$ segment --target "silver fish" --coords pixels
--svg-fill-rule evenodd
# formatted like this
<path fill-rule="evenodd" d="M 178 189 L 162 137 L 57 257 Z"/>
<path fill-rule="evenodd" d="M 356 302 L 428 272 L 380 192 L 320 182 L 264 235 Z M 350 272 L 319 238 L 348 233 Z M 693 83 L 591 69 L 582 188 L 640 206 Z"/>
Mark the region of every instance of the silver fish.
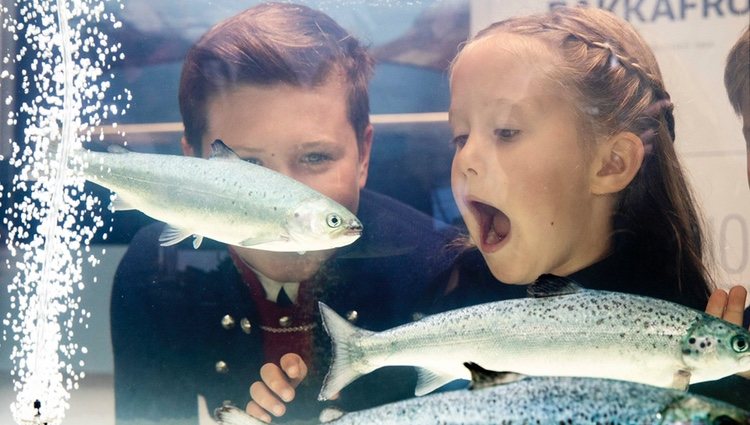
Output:
<path fill-rule="evenodd" d="M 615 424 L 702 424 L 711 425 L 750 424 L 750 413 L 726 403 L 676 390 L 629 382 L 594 378 L 548 377 L 527 377 L 516 382 L 475 390 L 461 390 L 437 393 L 422 397 L 405 400 L 361 411 L 348 413 L 324 423 L 340 425 L 353 424 L 384 424 L 402 425 L 438 424 Z M 224 406 L 215 410 L 215 416 L 221 425 L 260 425 L 265 423 L 247 415 L 244 411 L 232 406 Z"/>
<path fill-rule="evenodd" d="M 318 397 L 325 401 L 358 377 L 384 366 L 417 366 L 419 375 L 415 394 L 424 395 L 455 379 L 469 379 L 469 373 L 462 365 L 464 361 L 472 361 L 492 370 L 511 371 L 527 375 L 546 376 L 573 376 L 618 379 L 664 387 L 687 388 L 688 383 L 713 380 L 750 369 L 750 332 L 743 328 L 681 305 L 661 300 L 628 294 L 584 289 L 567 279 L 549 276 L 529 286 L 530 298 L 507 300 L 468 307 L 437 314 L 379 333 L 356 328 L 324 304 L 320 303 L 321 315 L 334 347 L 333 360 Z"/>
<path fill-rule="evenodd" d="M 351 244 L 361 235 L 362 225 L 354 214 L 341 205 L 296 180 L 266 168 L 242 160 L 218 139 L 212 145 L 211 159 L 182 156 L 135 153 L 121 148 L 110 149 L 110 153 L 87 151 L 80 152 L 84 166 L 82 172 L 85 178 L 116 193 L 112 206 L 114 210 L 137 209 L 154 218 L 168 224 L 160 238 L 161 245 L 173 245 L 192 235 L 196 237 L 193 244 L 197 249 L 204 237 L 228 244 L 269 251 L 302 252 L 334 248 Z"/>

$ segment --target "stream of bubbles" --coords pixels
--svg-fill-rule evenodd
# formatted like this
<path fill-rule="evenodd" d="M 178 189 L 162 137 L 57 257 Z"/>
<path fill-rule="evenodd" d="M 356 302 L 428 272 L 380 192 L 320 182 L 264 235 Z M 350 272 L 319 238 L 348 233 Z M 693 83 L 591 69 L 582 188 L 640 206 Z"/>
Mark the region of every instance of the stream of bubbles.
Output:
<path fill-rule="evenodd" d="M 85 284 L 82 275 L 84 260 L 95 266 L 99 261 L 89 245 L 97 231 L 104 226 L 100 199 L 84 192 L 84 181 L 76 172 L 82 165 L 76 153 L 96 136 L 95 129 L 105 120 L 111 122 L 128 108 L 116 106 L 129 101 L 129 93 L 107 97 L 112 78 L 111 64 L 124 58 L 118 43 L 111 43 L 104 28 L 115 29 L 122 25 L 105 5 L 123 8 L 119 1 L 77 0 L 16 0 L 12 7 L 0 6 L 3 35 L 15 48 L 4 50 L 0 67 L 0 83 L 12 86 L 19 99 L 2 98 L 3 116 L 9 127 L 18 129 L 12 134 L 3 134 L 1 142 L 10 144 L 8 161 L 13 177 L 9 188 L 1 188 L 0 207 L 3 211 L 4 243 L 8 250 L 7 271 L 15 270 L 1 275 L 8 292 L 10 309 L 4 318 L 3 344 L 12 340 L 13 386 L 17 398 L 10 407 L 17 424 L 61 424 L 69 407 L 70 393 L 85 375 L 83 355 L 88 351 L 74 341 L 74 328 L 84 325 L 91 314 L 79 305 Z"/>

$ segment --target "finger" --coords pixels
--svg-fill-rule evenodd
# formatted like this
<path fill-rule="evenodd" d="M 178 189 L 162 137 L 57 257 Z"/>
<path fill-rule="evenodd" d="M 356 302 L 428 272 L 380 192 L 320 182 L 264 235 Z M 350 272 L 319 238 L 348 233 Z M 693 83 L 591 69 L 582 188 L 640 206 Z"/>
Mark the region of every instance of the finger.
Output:
<path fill-rule="evenodd" d="M 263 382 L 257 381 L 251 385 L 250 390 L 251 399 L 266 411 L 278 417 L 282 416 L 285 412 L 285 406 L 267 386 Z"/>
<path fill-rule="evenodd" d="M 727 305 L 723 317 L 724 320 L 742 326 L 743 317 L 747 292 L 745 288 L 741 286 L 735 286 L 729 290 Z"/>
<path fill-rule="evenodd" d="M 727 301 L 728 296 L 725 290 L 720 289 L 716 289 L 710 296 L 706 308 L 706 313 L 715 317 L 722 318 Z"/>
<path fill-rule="evenodd" d="M 285 373 L 276 365 L 272 363 L 266 363 L 261 367 L 260 374 L 262 380 L 266 387 L 285 402 L 293 401 L 295 394 L 294 388 L 289 382 Z"/>
<path fill-rule="evenodd" d="M 251 416 L 269 424 L 272 420 L 271 416 L 261 407 L 256 403 L 254 401 L 250 401 L 246 406 L 245 411 Z"/>
<path fill-rule="evenodd" d="M 280 361 L 280 365 L 282 369 L 291 380 L 291 384 L 295 387 L 306 377 L 308 370 L 304 360 L 298 354 L 292 353 L 288 353 L 281 357 Z"/>

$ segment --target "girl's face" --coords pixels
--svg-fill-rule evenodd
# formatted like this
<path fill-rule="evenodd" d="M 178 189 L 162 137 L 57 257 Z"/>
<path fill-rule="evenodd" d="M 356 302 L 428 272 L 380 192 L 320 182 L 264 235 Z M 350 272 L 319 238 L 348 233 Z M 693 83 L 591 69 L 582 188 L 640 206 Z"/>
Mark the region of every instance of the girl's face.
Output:
<path fill-rule="evenodd" d="M 544 70 L 555 66 L 557 59 L 541 42 L 529 37 L 501 33 L 476 41 L 465 48 L 454 67 L 451 79 L 451 102 L 449 117 L 456 149 L 451 170 L 453 194 L 473 240 L 481 251 L 494 276 L 505 283 L 530 283 L 543 273 L 566 275 L 592 264 L 606 255 L 611 227 L 610 212 L 590 190 L 591 177 L 597 173 L 589 163 L 581 136 L 575 111 L 561 81 L 554 81 L 546 76 Z"/>

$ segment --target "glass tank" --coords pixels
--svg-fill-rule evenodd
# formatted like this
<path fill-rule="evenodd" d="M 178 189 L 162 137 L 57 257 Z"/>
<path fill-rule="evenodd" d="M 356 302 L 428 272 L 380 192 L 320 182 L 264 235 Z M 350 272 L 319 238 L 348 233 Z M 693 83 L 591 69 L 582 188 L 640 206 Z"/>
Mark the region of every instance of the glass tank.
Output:
<path fill-rule="evenodd" d="M 0 265 L 2 332 L 0 343 L 0 424 L 124 424 L 383 423 L 682 423 L 750 423 L 750 300 L 741 289 L 750 290 L 750 87 L 748 27 L 750 4 L 745 0 L 640 1 L 316 0 L 274 3 L 228 0 L 2 0 L 0 7 Z"/>

